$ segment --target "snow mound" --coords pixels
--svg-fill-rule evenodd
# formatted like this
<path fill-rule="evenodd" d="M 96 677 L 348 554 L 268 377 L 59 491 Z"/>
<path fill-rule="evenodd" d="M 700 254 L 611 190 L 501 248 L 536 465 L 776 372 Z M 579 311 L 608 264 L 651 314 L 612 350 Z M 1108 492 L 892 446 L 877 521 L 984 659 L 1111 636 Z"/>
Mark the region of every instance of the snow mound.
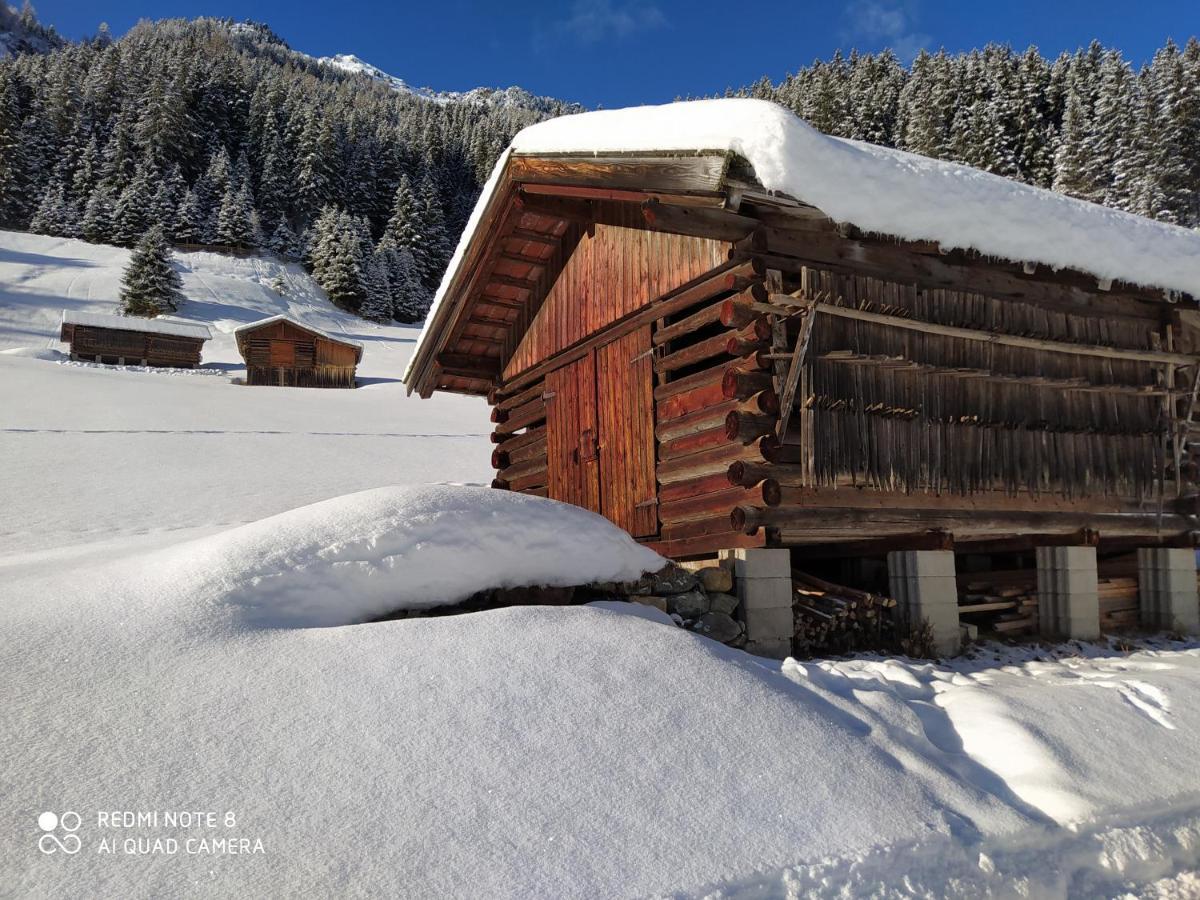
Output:
<path fill-rule="evenodd" d="M 597 514 L 555 501 L 492 489 L 457 486 L 397 486 L 368 490 L 322 501 L 162 551 L 150 565 L 164 594 L 183 586 L 197 598 L 230 610 L 251 627 L 321 627 L 359 623 L 392 611 L 425 608 L 454 603 L 484 589 L 529 586 L 569 586 L 594 581 L 633 580 L 667 562 Z"/>
<path fill-rule="evenodd" d="M 16 358 L 24 358 L 51 361 L 60 361 L 68 359 L 68 355 L 58 350 L 33 347 L 17 347 L 0 351 L 0 355 Z"/>

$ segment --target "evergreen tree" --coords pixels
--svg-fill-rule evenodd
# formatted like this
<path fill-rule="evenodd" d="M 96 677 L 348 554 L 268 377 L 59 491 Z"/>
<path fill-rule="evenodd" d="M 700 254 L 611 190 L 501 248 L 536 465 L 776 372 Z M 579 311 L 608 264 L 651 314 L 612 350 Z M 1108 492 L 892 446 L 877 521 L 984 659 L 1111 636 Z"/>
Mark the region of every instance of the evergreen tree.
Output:
<path fill-rule="evenodd" d="M 302 252 L 302 245 L 297 237 L 285 220 L 281 219 L 269 238 L 267 246 L 278 255 L 287 259 L 299 259 Z"/>
<path fill-rule="evenodd" d="M 108 243 L 114 240 L 113 235 L 115 202 L 105 186 L 101 185 L 96 188 L 87 202 L 81 225 L 81 233 L 85 240 L 94 243 Z"/>
<path fill-rule="evenodd" d="M 253 201 L 248 184 L 236 189 L 232 179 L 226 190 L 220 206 L 216 231 L 216 243 L 237 248 L 248 248 L 256 245 L 257 241 L 256 229 L 253 214 Z"/>
<path fill-rule="evenodd" d="M 153 317 L 163 313 L 176 311 L 182 301 L 181 280 L 172 263 L 172 254 L 160 226 L 153 226 L 138 242 L 131 255 L 130 262 L 123 275 L 120 297 L 124 315 Z"/>
<path fill-rule="evenodd" d="M 124 246 L 134 246 L 151 225 L 161 225 L 163 223 L 154 221 L 154 202 L 155 190 L 152 173 L 147 167 L 142 167 L 118 198 L 113 215 L 111 236 L 114 243 Z"/>
<path fill-rule="evenodd" d="M 174 240 L 180 243 L 187 243 L 196 244 L 205 242 L 207 230 L 207 217 L 201 206 L 198 196 L 194 190 L 188 188 L 177 210 L 174 228 Z"/>

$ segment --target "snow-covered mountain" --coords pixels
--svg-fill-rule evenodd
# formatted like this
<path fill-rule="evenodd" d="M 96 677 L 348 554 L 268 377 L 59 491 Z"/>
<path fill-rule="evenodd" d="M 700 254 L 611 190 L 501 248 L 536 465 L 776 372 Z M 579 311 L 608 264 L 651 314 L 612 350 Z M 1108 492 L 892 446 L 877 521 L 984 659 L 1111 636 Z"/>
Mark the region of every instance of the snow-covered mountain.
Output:
<path fill-rule="evenodd" d="M 401 78 L 390 74 L 352 54 L 338 54 L 331 57 L 321 57 L 316 60 L 319 64 L 355 75 L 359 75 L 384 84 L 399 92 L 406 93 L 439 103 L 476 103 L 502 107 L 515 107 L 547 113 L 561 112 L 562 102 L 554 98 L 535 95 L 517 85 L 503 88 L 478 87 L 465 92 L 449 91 L 437 91 L 427 87 L 414 87 Z M 572 111 L 583 111 L 581 106 L 573 105 Z"/>
<path fill-rule="evenodd" d="M 20 13 L 12 7 L 0 0 L 0 60 L 21 53 L 44 53 L 63 45 L 67 42 L 51 28 L 40 25 L 33 16 Z"/>

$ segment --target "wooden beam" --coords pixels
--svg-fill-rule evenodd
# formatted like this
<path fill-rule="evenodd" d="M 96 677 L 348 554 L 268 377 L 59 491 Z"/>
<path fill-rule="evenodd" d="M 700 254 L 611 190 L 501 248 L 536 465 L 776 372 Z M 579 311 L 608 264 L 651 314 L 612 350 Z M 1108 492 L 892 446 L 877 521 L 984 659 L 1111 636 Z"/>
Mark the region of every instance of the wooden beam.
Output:
<path fill-rule="evenodd" d="M 793 559 L 810 559 L 878 557 L 884 557 L 890 552 L 908 550 L 955 550 L 956 544 L 954 536 L 949 531 L 931 530 L 878 539 L 870 538 L 862 540 L 841 542 L 828 546 L 804 546 L 793 549 Z"/>
<path fill-rule="evenodd" d="M 532 291 L 536 290 L 539 285 L 539 281 L 535 280 L 504 275 L 493 272 L 486 281 L 491 284 L 513 287 L 518 289 Z"/>
<path fill-rule="evenodd" d="M 521 310 L 525 308 L 527 301 L 520 299 L 503 297 L 488 292 L 484 292 L 478 297 L 479 302 L 485 303 L 516 310 Z"/>
<path fill-rule="evenodd" d="M 543 268 L 549 264 L 550 260 L 511 251 L 500 251 L 499 258 L 517 263 L 525 264 Z"/>
<path fill-rule="evenodd" d="M 965 340 L 1075 355 L 1185 366 L 1197 365 L 1197 358 L 1189 355 L 1146 350 L 1137 350 L 1096 345 L 1076 344 L 938 324 L 851 308 L 818 301 L 815 307 L 819 313 Z M 797 307 L 813 302 L 812 297 L 800 297 L 784 294 L 772 294 L 769 299 L 772 304 Z"/>
<path fill-rule="evenodd" d="M 1053 378 L 1037 375 L 1020 375 L 976 368 L 940 366 L 916 362 L 901 356 L 868 355 L 849 350 L 833 350 L 821 355 L 816 359 L 841 364 L 869 366 L 918 372 L 930 375 L 951 378 L 982 379 L 1003 383 L 1089 393 L 1111 393 L 1150 397 L 1167 394 L 1167 390 L 1151 385 L 1107 384 L 1090 382 L 1084 378 Z"/>
<path fill-rule="evenodd" d="M 513 228 L 504 236 L 503 240 L 514 240 L 540 244 L 544 246 L 556 247 L 562 242 L 562 237 L 557 235 L 543 233 L 524 228 Z"/>
<path fill-rule="evenodd" d="M 597 211 L 591 200 L 569 199 L 534 195 L 520 190 L 516 196 L 515 205 L 519 211 L 551 218 L 588 224 L 596 221 Z"/>
<path fill-rule="evenodd" d="M 921 253 L 902 242 L 885 238 L 852 239 L 768 227 L 762 229 L 763 236 L 756 248 L 744 248 L 744 252 L 779 256 L 778 264 L 786 264 L 791 257 L 790 269 L 806 264 L 902 282 L 914 282 L 924 287 L 944 288 L 1030 302 L 1077 314 L 1102 314 L 1134 319 L 1159 319 L 1163 304 L 1144 292 L 1131 288 L 1106 294 L 1096 290 L 1094 277 L 1063 272 L 1052 273 L 1040 266 L 1037 276 L 1023 275 L 1018 264 L 969 256 L 957 251 L 945 256 Z"/>
<path fill-rule="evenodd" d="M 788 426 L 793 410 L 795 396 L 804 359 L 809 344 L 816 312 L 810 307 L 801 311 L 803 317 L 800 331 L 780 393 L 781 412 L 777 426 L 777 438 L 782 442 L 786 436 Z"/>
<path fill-rule="evenodd" d="M 632 190 L 662 192 L 715 192 L 721 190 L 730 155 L 726 150 L 700 154 L 628 155 L 528 155 L 514 154 L 509 161 L 509 172 L 514 181 L 562 185 L 585 185 L 608 188 L 627 188 Z"/>
<path fill-rule="evenodd" d="M 780 529 L 785 542 L 818 543 L 856 538 L 868 535 L 878 538 L 906 534 L 936 527 L 952 532 L 959 543 L 971 538 L 1018 534 L 1022 532 L 1073 532 L 1081 528 L 1092 527 L 1110 535 L 1159 534 L 1158 518 L 1153 512 L 1110 514 L 1099 514 L 1091 512 L 1057 512 L 953 510 L 949 509 L 917 510 L 888 508 L 866 509 L 738 506 L 731 515 L 731 525 L 750 534 L 764 527 Z M 1165 516 L 1162 527 L 1165 531 L 1182 532 L 1187 528 L 1180 516 Z"/>
<path fill-rule="evenodd" d="M 641 190 L 628 190 L 600 187 L 528 183 L 523 183 L 521 187 L 524 193 L 590 200 L 600 200 L 630 203 L 641 203 L 649 199 L 660 200 L 674 205 L 716 208 L 723 208 L 725 204 L 724 194 L 687 195 Z"/>
<path fill-rule="evenodd" d="M 759 226 L 757 220 L 724 210 L 686 207 L 669 205 L 655 199 L 649 199 L 642 203 L 642 216 L 649 228 L 660 231 L 724 241 L 735 241 L 743 238 Z"/>
<path fill-rule="evenodd" d="M 436 356 L 436 363 L 444 373 L 462 377 L 494 380 L 498 378 L 500 374 L 499 361 L 495 359 L 444 352 Z"/>

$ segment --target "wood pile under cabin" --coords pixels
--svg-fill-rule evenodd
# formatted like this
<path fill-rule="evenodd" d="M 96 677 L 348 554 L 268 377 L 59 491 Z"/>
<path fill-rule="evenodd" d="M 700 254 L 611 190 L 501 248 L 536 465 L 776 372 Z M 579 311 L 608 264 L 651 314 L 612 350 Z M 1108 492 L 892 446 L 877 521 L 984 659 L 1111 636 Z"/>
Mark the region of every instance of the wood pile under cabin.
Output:
<path fill-rule="evenodd" d="M 876 147 L 869 155 L 810 130 L 785 111 L 747 100 L 662 107 L 657 119 L 633 110 L 549 122 L 519 135 L 478 207 L 404 378 L 410 390 L 486 396 L 492 407 L 495 487 L 564 500 L 600 512 L 669 558 L 699 560 L 746 548 L 813 548 L 867 556 L 926 546 L 933 534 L 942 549 L 1002 553 L 1009 544 L 1061 544 L 1086 531 L 1102 555 L 1139 546 L 1194 546 L 1196 533 L 1200 310 L 1184 286 L 1200 288 L 1200 236 L 945 163 L 921 161 L 931 172 L 915 174 L 910 158 Z M 972 604 L 1004 633 L 1029 628 L 1034 601 L 1014 584 L 967 591 Z M 691 107 L 730 114 L 729 141 L 749 153 L 710 149 L 718 124 L 688 122 Z M 758 146 L 746 109 L 765 121 L 772 140 Z M 845 217 L 837 218 L 803 192 L 810 190 Z"/>
<path fill-rule="evenodd" d="M 59 340 L 69 345 L 70 359 L 114 365 L 190 368 L 200 365 L 203 343 L 212 338 L 208 328 L 202 324 L 168 319 L 110 315 L 63 310 Z"/>
<path fill-rule="evenodd" d="M 352 388 L 356 386 L 356 368 L 362 357 L 362 344 L 343 338 L 339 338 L 288 317 L 279 315 L 245 325 L 235 330 L 238 349 L 246 365 L 246 384 L 297 387 Z"/>

